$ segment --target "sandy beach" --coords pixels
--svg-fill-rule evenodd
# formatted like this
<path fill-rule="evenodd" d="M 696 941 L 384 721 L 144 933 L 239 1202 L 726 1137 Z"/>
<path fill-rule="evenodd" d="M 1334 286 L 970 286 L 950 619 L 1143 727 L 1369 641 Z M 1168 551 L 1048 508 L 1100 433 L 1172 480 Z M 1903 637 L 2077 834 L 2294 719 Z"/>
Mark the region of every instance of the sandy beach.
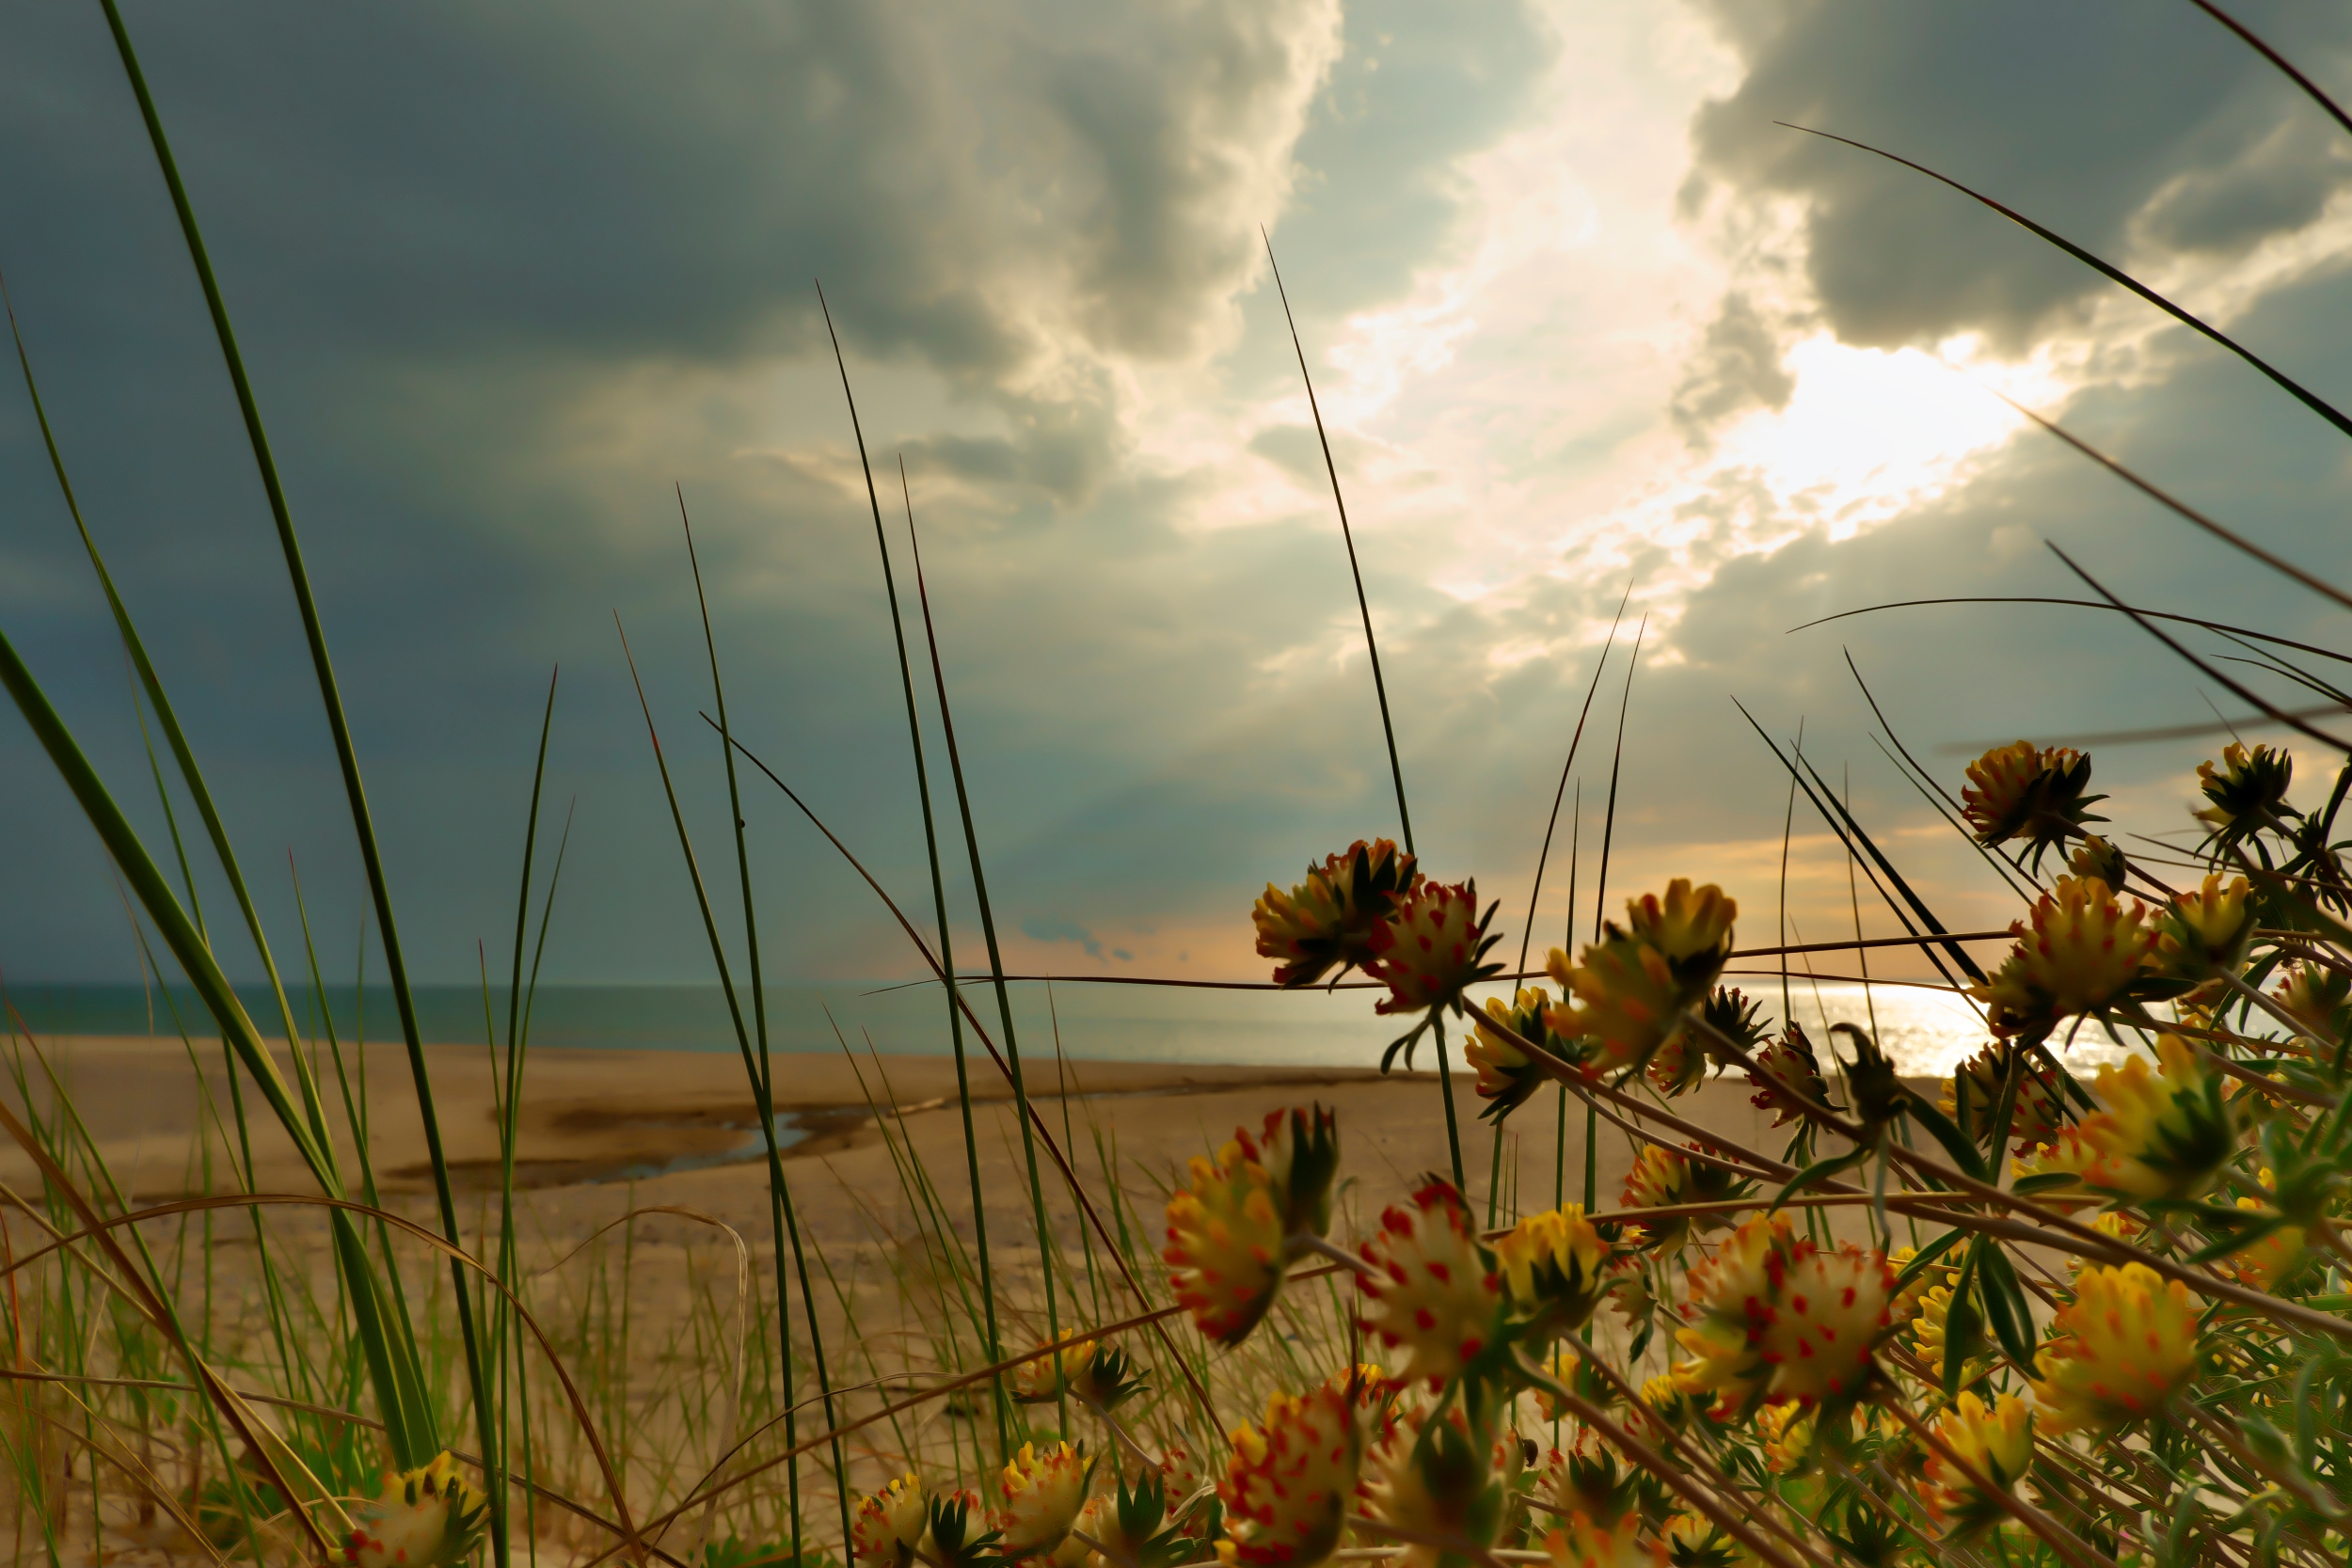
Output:
<path fill-rule="evenodd" d="M 517 1155 L 517 1219 L 535 1305 L 619 1404 L 601 1418 L 640 1423 L 623 1443 L 633 1483 L 657 1495 L 680 1480 L 675 1454 L 720 1450 L 707 1430 L 733 1354 L 721 1349 L 738 1288 L 773 1301 L 767 1166 L 740 1057 L 711 1053 L 546 1050 L 529 1057 Z M 919 1162 L 938 1212 L 960 1239 L 973 1235 L 967 1157 L 951 1058 L 786 1055 L 775 1059 L 776 1108 L 793 1141 L 784 1161 L 803 1240 L 821 1260 L 816 1297 L 834 1378 L 869 1390 L 942 1363 L 942 1307 L 958 1288 L 935 1272 L 903 1172 Z M 1164 1194 L 1185 1164 L 1280 1106 L 1314 1101 L 1336 1109 L 1343 1148 L 1335 1241 L 1354 1236 L 1449 1159 L 1440 1085 L 1425 1053 L 1422 1071 L 1029 1060 L 1028 1092 L 1097 1210 L 1114 1222 L 1113 1182 L 1125 1203 L 1144 1287 L 1159 1300 Z M 83 1037 L 40 1042 L 131 1207 L 204 1191 L 210 1136 L 210 1191 L 232 1195 L 229 1081 L 215 1042 L 199 1045 L 199 1071 L 179 1041 Z M 1010 1087 L 984 1054 L 971 1062 L 977 1150 L 1008 1348 L 1045 1338 L 1033 1213 Z M 1501 1168 L 1504 1215 L 1582 1196 L 1584 1115 L 1574 1106 L 1561 1166 L 1554 1091 L 1542 1092 L 1513 1117 L 1499 1168 L 1470 1076 L 1456 1070 L 1452 1082 L 1473 1204 L 1485 1204 L 1490 1169 Z M 496 1085 L 481 1048 L 431 1047 L 426 1053 L 468 1246 L 485 1251 L 496 1231 Z M 387 1206 L 437 1231 L 424 1133 L 405 1051 L 374 1047 L 366 1063 L 370 1155 Z M 851 1445 L 851 1483 L 874 1486 L 919 1454 L 938 1465 L 975 1410 L 933 1405 L 910 1425 L 867 1428 Z M 253 1234 L 240 1204 L 214 1215 L 203 1266 L 214 1304 L 255 1336 Z M 1736 1081 L 1717 1081 L 1676 1102 L 1681 1116 L 1774 1154 L 1785 1141 Z M 322 1212 L 292 1205 L 265 1211 L 280 1273 L 294 1259 L 326 1301 L 334 1291 Z M 246 1082 L 257 1190 L 314 1196 L 319 1188 Z M 1065 1259 L 1087 1256 L 1078 1211 L 1048 1151 L 1040 1151 L 1051 1225 Z M 1633 1154 L 1629 1137 L 1604 1123 L 1596 1148 L 1601 1207 L 1613 1207 Z M 1065 1297 L 1063 1325 L 1134 1312 L 1134 1296 L 1104 1269 L 1100 1298 L 1083 1307 Z M 402 1264 L 410 1291 L 445 1303 L 448 1278 L 421 1245 Z M 343 1171 L 356 1189 L 358 1164 L 330 1064 L 324 1090 Z M 27 1153 L 0 1149 L 0 1181 L 30 1196 L 40 1178 Z M 596 1528 L 551 1520 L 550 1549 L 601 1550 Z M 1170 1347 L 1138 1335 L 1133 1348 L 1164 1364 Z M 773 1323 L 754 1318 L 755 1341 L 772 1345 Z M 31 1109 L 49 1115 L 53 1097 L 40 1088 Z M 1179 1398 L 1164 1418 L 1190 1420 Z"/>

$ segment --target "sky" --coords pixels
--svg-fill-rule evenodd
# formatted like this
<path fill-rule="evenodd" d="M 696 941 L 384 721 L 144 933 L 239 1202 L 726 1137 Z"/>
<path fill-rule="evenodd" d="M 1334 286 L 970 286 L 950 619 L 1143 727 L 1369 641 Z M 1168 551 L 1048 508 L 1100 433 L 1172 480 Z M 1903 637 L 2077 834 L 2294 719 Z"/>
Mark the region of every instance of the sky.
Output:
<path fill-rule="evenodd" d="M 1586 4 L 1000 0 L 357 7 L 124 4 L 234 319 L 325 616 L 414 974 L 453 983 L 506 962 L 541 707 L 558 670 L 547 810 L 571 824 L 544 973 L 564 982 L 706 982 L 713 966 L 621 638 L 624 631 L 728 942 L 742 941 L 726 795 L 678 496 L 691 515 L 732 724 L 929 929 L 930 876 L 875 522 L 817 290 L 839 332 L 910 629 L 960 956 L 981 951 L 911 578 L 910 501 L 995 921 L 1014 970 L 1248 978 L 1257 892 L 1398 818 L 1346 550 L 1265 249 L 1279 258 L 1346 501 L 1424 869 L 1477 881 L 1516 952 L 1563 759 L 1605 658 L 1532 930 L 1537 955 L 1575 926 L 1589 938 L 1604 833 L 1610 902 L 1684 876 L 1734 892 L 1745 941 L 1897 930 L 1735 705 L 1813 760 L 1953 927 L 2006 924 L 2017 902 L 1885 756 L 1857 672 L 1902 742 L 1951 790 L 1974 749 L 2243 719 L 2250 709 L 2119 616 L 2039 606 L 1915 608 L 1791 628 L 1889 600 L 2084 594 L 2049 542 L 2129 600 L 2341 646 L 2340 611 L 2185 525 L 2013 414 L 2014 397 L 2309 570 L 2352 577 L 2344 438 L 2232 357 L 1948 187 L 1778 121 L 1869 141 L 1994 195 L 2170 293 L 2339 404 L 2352 398 L 2352 136 L 2195 7 L 2134 0 L 1586 0 Z M 100 10 L 5 0 L 0 30 L 0 264 L 75 489 L 194 743 L 281 958 L 301 954 L 294 876 L 330 974 L 358 962 L 365 884 L 285 569 L 187 256 Z M 123 657 L 16 380 L 0 382 L 0 622 L 175 877 Z M 0 981 L 135 979 L 139 947 L 102 847 L 21 721 L 0 714 Z M 904 977 L 917 962 L 876 900 L 769 784 L 747 774 L 742 806 L 767 972 L 782 980 Z M 2118 829 L 2181 840 L 2208 736 L 2091 746 Z M 2234 10 L 2336 92 L 2352 92 L 2352 13 L 2240 0 Z M 214 871 L 197 882 L 231 974 L 258 974 Z M 2325 793 L 2325 757 L 2300 743 L 2298 800 Z M 2311 697 L 2235 666 L 2273 701 Z"/>

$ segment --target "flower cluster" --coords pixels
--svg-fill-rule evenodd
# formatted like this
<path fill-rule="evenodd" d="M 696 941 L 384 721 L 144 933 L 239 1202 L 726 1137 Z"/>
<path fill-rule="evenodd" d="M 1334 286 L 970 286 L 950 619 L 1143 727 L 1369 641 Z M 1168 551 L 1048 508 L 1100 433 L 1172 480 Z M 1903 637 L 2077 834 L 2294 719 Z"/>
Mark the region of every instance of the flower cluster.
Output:
<path fill-rule="evenodd" d="M 352 1528 L 340 1543 L 342 1559 L 354 1568 L 453 1568 L 471 1554 L 482 1539 L 489 1506 L 485 1496 L 458 1474 L 454 1455 L 445 1451 L 421 1467 L 386 1475 L 379 1497 L 350 1510 Z"/>

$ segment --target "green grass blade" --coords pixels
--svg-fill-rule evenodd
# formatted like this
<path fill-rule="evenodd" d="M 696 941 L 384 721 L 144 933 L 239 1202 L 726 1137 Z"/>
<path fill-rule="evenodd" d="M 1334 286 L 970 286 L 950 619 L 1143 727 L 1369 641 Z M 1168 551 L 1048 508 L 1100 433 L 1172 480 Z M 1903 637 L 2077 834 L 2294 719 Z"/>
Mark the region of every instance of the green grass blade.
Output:
<path fill-rule="evenodd" d="M 331 731 L 372 894 L 394 998 L 403 1024 L 445 1234 L 453 1249 L 463 1250 L 436 1108 L 378 847 L 317 608 L 268 439 L 199 225 L 154 103 L 116 0 L 100 0 L 136 100 L 206 300 L 281 546 Z M 481 1444 L 490 1446 L 490 1395 L 461 1263 L 452 1259 L 452 1278 Z M 489 1494 L 499 1568 L 506 1568 L 503 1488 Z"/>
<path fill-rule="evenodd" d="M 774 1203 L 782 1209 L 788 1237 L 798 1250 L 798 1227 L 773 1131 L 772 1103 L 765 1078 L 761 1075 L 732 977 L 732 972 L 659 737 L 623 630 L 622 641 L 679 843 L 762 1123 Z M 804 1311 L 811 1333 L 811 1358 L 818 1372 L 828 1431 L 837 1430 L 824 1354 L 803 1261 L 800 1270 Z M 850 1542 L 846 1477 L 838 1435 L 832 1442 L 836 1476 L 840 1476 L 844 1551 Z M 788 1309 L 780 1276 L 778 1308 L 780 1319 Z M 789 1401 L 792 1388 L 787 1379 L 785 1397 Z"/>
<path fill-rule="evenodd" d="M 898 660 L 932 889 L 940 958 L 966 1149 L 981 1294 L 987 1324 L 987 1360 L 991 1364 L 1005 1358 L 999 1331 L 962 1029 L 963 1006 L 960 998 L 952 954 L 952 940 L 937 840 L 937 832 L 907 642 L 885 531 L 843 354 L 819 284 L 817 293 L 832 343 L 866 486 Z M 1009 1403 L 1002 1377 L 991 1382 L 1001 1459 L 1011 1458 Z"/>
<path fill-rule="evenodd" d="M 782 1384 L 788 1390 L 794 1386 L 785 1259 L 787 1242 L 800 1283 L 812 1355 L 829 1427 L 834 1424 L 831 1370 L 826 1361 L 794 1204 L 781 1161 L 772 1111 L 772 1072 L 755 909 L 742 802 L 707 602 L 680 484 L 676 492 L 710 669 L 739 871 L 756 1041 L 743 1040 L 743 1060 L 759 1111 L 771 1178 L 771 1214 L 778 1301 Z M 849 1495 L 839 1445 L 834 1447 L 841 1523 L 845 1553 L 851 1540 Z M 796 1560 L 803 1551 L 797 1459 L 790 1467 L 789 1484 L 793 1495 L 792 1544 Z M 787 1448 L 797 1445 L 794 1418 L 787 1413 Z M 715 954 L 723 969 L 723 952 L 718 947 L 715 924 L 710 926 Z M 735 1020 L 740 1038 L 740 1012 Z"/>
<path fill-rule="evenodd" d="M 1053 1248 L 1037 1157 L 1036 1137 L 996 931 L 944 678 L 944 670 L 927 592 L 909 494 L 907 507 L 911 556 L 954 789 L 969 859 L 1014 1096 L 1032 1202 L 1044 1288 L 1048 1343 L 1059 1339 L 1058 1304 L 1052 1263 Z M 1067 1393 L 1057 1377 L 1058 1423 L 1067 1430 Z M 906 479 L 901 466 L 902 490 Z"/>

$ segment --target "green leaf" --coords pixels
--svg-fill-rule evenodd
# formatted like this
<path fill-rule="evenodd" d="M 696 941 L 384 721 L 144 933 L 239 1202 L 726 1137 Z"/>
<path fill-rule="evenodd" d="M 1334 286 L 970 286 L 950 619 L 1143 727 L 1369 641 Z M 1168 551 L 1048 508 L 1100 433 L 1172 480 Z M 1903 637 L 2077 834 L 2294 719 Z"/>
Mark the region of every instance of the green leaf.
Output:
<path fill-rule="evenodd" d="M 1941 1376 L 1947 1401 L 1956 1398 L 1962 1384 L 1964 1366 L 1981 1348 L 1983 1343 L 1981 1317 L 1975 1304 L 1975 1292 L 1964 1288 L 1967 1282 L 1963 1281 L 1963 1289 L 1955 1294 L 1947 1312 L 1946 1325 L 1946 1354 Z"/>
<path fill-rule="evenodd" d="M 1966 1238 L 1966 1233 L 1954 1228 L 1921 1248 L 1897 1275 L 1895 1291 L 1899 1293 L 1907 1289 L 1947 1252 Z"/>
<path fill-rule="evenodd" d="M 1991 1238 L 1981 1238 L 1977 1244 L 1979 1251 L 1978 1271 L 1979 1292 L 1984 1304 L 1986 1317 L 2008 1357 L 2022 1370 L 2030 1370 L 2034 1363 L 2035 1346 L 2032 1316 L 2024 1292 L 2007 1256 Z"/>
<path fill-rule="evenodd" d="M 2052 1171 L 2032 1174 L 2018 1178 L 2010 1185 L 2010 1190 L 2013 1195 L 2022 1196 L 2075 1187 L 2082 1184 L 2078 1176 L 2072 1172 Z"/>

